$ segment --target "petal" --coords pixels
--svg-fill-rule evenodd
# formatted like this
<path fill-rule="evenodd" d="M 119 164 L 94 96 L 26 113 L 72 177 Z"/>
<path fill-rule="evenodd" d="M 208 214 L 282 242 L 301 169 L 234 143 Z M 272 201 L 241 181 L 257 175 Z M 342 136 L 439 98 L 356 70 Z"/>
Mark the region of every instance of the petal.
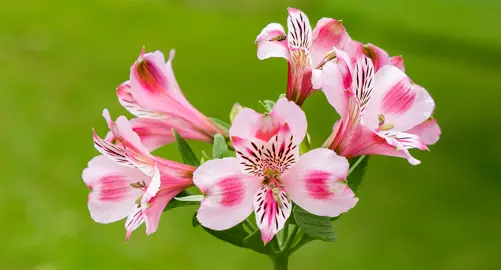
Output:
<path fill-rule="evenodd" d="M 189 187 L 193 185 L 192 178 L 183 178 L 172 175 L 167 171 L 161 171 L 155 166 L 155 173 L 150 184 L 142 198 L 141 205 L 144 216 L 146 228 L 146 233 L 149 234 L 153 233 L 157 230 L 162 213 L 169 202 L 178 194 Z"/>
<path fill-rule="evenodd" d="M 310 53 L 312 60 L 313 66 L 315 66 L 321 62 L 327 52 L 330 51 L 334 47 L 340 48 L 344 48 L 345 45 L 350 39 L 342 22 L 334 19 L 328 18 L 321 18 L 317 23 L 312 33 L 312 47 Z"/>
<path fill-rule="evenodd" d="M 120 104 L 132 114 L 138 117 L 142 117 L 155 118 L 161 117 L 162 115 L 156 112 L 142 106 L 136 101 L 132 95 L 130 85 L 128 81 L 119 86 L 116 91 Z"/>
<path fill-rule="evenodd" d="M 358 200 L 347 186 L 345 181 L 349 167 L 348 161 L 343 157 L 337 155 L 334 151 L 323 148 L 319 148 L 302 155 L 294 166 L 280 177 L 281 180 L 293 201 L 306 210 L 316 215 L 334 217 L 346 212 L 355 206 Z"/>
<path fill-rule="evenodd" d="M 362 115 L 370 100 L 373 91 L 374 83 L 374 67 L 372 61 L 367 57 L 363 56 L 358 59 L 355 65 L 353 72 L 353 80 L 352 89 L 357 99 L 360 113 Z"/>
<path fill-rule="evenodd" d="M 299 148 L 297 144 L 294 145 L 293 136 L 288 125 L 286 123 L 276 135 L 267 142 L 263 142 L 259 140 L 248 140 L 237 137 L 232 137 L 232 142 L 235 149 L 243 171 L 248 174 L 263 177 L 268 171 L 272 170 L 281 173 L 285 171 L 296 162 L 299 156 Z"/>
<path fill-rule="evenodd" d="M 87 168 L 83 171 L 82 178 L 91 191 L 88 198 L 88 206 L 92 219 L 100 223 L 108 223 L 117 221 L 126 217 L 131 213 L 131 209 L 136 206 L 135 200 L 142 194 L 141 190 L 131 187 L 130 183 L 142 182 L 149 183 L 149 177 L 137 169 L 123 166 L 113 161 L 106 157 L 101 155 L 94 158 L 90 161 Z"/>
<path fill-rule="evenodd" d="M 198 168 L 195 172 L 193 178 L 194 183 L 202 192 L 205 196 L 198 211 L 197 218 L 203 226 L 215 230 L 225 230 L 238 224 L 247 218 L 252 213 L 252 201 L 253 197 L 260 185 L 260 179 L 256 177 L 248 175 L 242 173 L 242 168 L 239 162 L 236 158 L 225 158 L 219 159 L 209 160 Z"/>
<path fill-rule="evenodd" d="M 403 58 L 402 56 L 394 56 L 390 58 L 390 64 L 398 68 L 404 72 L 405 72 L 405 70 Z"/>
<path fill-rule="evenodd" d="M 287 21 L 288 31 L 288 35 L 287 39 L 291 49 L 303 48 L 309 51 L 311 47 L 312 43 L 312 31 L 310 23 L 308 17 L 304 13 L 297 9 L 293 8 L 288 8 L 288 13 L 289 13 Z"/>
<path fill-rule="evenodd" d="M 358 58 L 359 60 L 360 56 L 365 55 L 364 52 L 364 45 L 361 43 L 357 41 L 351 39 L 347 41 L 343 49 L 349 56 L 352 60 L 352 62 L 355 62 Z"/>
<path fill-rule="evenodd" d="M 273 118 L 278 119 L 282 123 L 287 123 L 289 126 L 294 137 L 294 144 L 300 144 L 303 140 L 306 134 L 307 128 L 307 123 L 306 116 L 303 110 L 297 105 L 293 102 L 288 100 L 285 98 L 280 98 L 276 103 L 271 113 L 270 114 Z"/>
<path fill-rule="evenodd" d="M 408 130 L 423 122 L 429 118 L 434 110 L 435 104 L 433 100 L 426 90 L 418 85 L 414 84 L 401 70 L 393 66 L 389 65 L 381 68 L 375 75 L 375 82 L 372 96 L 363 118 L 364 124 L 374 130 L 378 128 L 380 123 L 380 114 L 384 115 L 384 123 L 393 125 L 395 131 L 403 131 Z"/>
<path fill-rule="evenodd" d="M 134 118 L 129 121 L 133 131 L 139 136 L 142 143 L 149 151 L 151 151 L 175 141 L 172 131 L 174 128 L 185 140 L 193 140 L 209 142 L 212 142 L 212 137 L 194 128 L 183 120 L 179 119 L 165 119 L 143 118 Z"/>
<path fill-rule="evenodd" d="M 268 141 L 279 132 L 280 128 L 286 123 L 288 124 L 294 136 L 294 141 L 297 145 L 303 140 L 306 133 L 306 116 L 299 106 L 285 98 L 281 98 L 275 105 L 271 113 L 264 115 L 258 113 L 251 109 L 247 108 L 243 109 L 234 119 L 229 133 L 231 137 L 239 137 L 248 140 L 256 138 L 264 142 Z"/>
<path fill-rule="evenodd" d="M 186 100 L 182 94 L 173 73 L 171 63 L 174 56 L 174 52 L 172 49 L 168 63 L 165 62 L 164 56 L 159 50 L 152 53 L 141 53 L 140 57 L 131 68 L 130 81 L 129 80 L 130 91 L 134 100 L 142 107 L 148 110 L 181 118 L 193 118 L 198 116 L 196 111 Z"/>
<path fill-rule="evenodd" d="M 257 56 L 259 60 L 267 59 L 273 57 L 282 57 L 289 60 L 289 50 L 285 32 L 283 26 L 277 23 L 270 23 L 265 27 L 257 37 L 256 41 L 258 44 Z"/>
<path fill-rule="evenodd" d="M 292 204 L 287 194 L 283 188 L 274 187 L 274 188 L 267 185 L 262 185 L 256 193 L 254 197 L 253 204 L 257 225 L 261 232 L 262 241 L 263 241 L 265 245 L 272 240 L 276 233 L 283 229 L 286 221 L 290 216 L 292 208 Z"/>
<path fill-rule="evenodd" d="M 144 215 L 142 210 L 140 207 L 134 206 L 135 207 L 131 209 L 132 214 L 129 215 L 125 223 L 126 233 L 126 240 L 128 241 L 133 231 L 137 229 L 144 221 Z"/>
<path fill-rule="evenodd" d="M 114 144 L 108 140 L 104 140 L 99 137 L 93 129 L 93 139 L 95 148 L 102 154 L 113 161 L 124 166 L 135 167 L 135 165 L 130 161 L 125 152 L 125 150 L 122 144 Z"/>
<path fill-rule="evenodd" d="M 418 136 L 412 134 L 401 132 L 395 132 L 389 131 L 384 133 L 379 131 L 378 135 L 386 139 L 387 143 L 395 147 L 395 151 L 396 151 L 402 154 L 402 157 L 407 158 L 410 164 L 415 165 L 420 164 L 420 161 L 414 158 L 407 149 L 417 148 L 421 150 L 428 150 L 426 144 L 420 140 Z"/>
<path fill-rule="evenodd" d="M 142 105 L 150 108 L 152 107 L 156 107 L 154 101 L 154 97 L 165 95 L 169 84 L 166 74 L 165 58 L 162 52 L 158 51 L 151 53 L 144 53 L 144 50 L 138 59 L 134 64 L 131 69 L 130 85 L 134 98 Z"/>
<path fill-rule="evenodd" d="M 436 143 L 439 139 L 441 134 L 441 130 L 439 125 L 434 117 L 430 117 L 429 119 L 411 129 L 412 130 L 405 131 L 408 133 L 417 135 L 424 143 L 428 145 L 432 145 Z"/>
<path fill-rule="evenodd" d="M 363 47 L 363 50 L 364 54 L 372 60 L 375 70 L 376 71 L 377 71 L 382 67 L 386 65 L 390 65 L 390 59 L 388 53 L 382 49 L 374 45 L 369 43 Z"/>
<path fill-rule="evenodd" d="M 353 73 L 349 56 L 344 52 L 335 48 L 334 49 L 336 56 L 336 60 L 326 63 L 323 68 L 321 80 L 324 94 L 326 95 L 328 101 L 342 117 L 347 114 L 348 103 L 351 93 L 350 93 L 353 80 L 352 75 Z"/>
<path fill-rule="evenodd" d="M 397 148 L 397 145 L 401 146 L 398 140 L 392 139 L 381 134 L 376 133 L 362 124 L 358 124 L 351 134 L 342 141 L 338 148 L 334 149 L 338 154 L 349 159 L 355 157 L 365 155 L 379 155 L 392 156 L 406 158 L 413 165 L 419 164 L 420 162 L 412 157 L 409 152 L 405 147 L 401 147 Z"/>

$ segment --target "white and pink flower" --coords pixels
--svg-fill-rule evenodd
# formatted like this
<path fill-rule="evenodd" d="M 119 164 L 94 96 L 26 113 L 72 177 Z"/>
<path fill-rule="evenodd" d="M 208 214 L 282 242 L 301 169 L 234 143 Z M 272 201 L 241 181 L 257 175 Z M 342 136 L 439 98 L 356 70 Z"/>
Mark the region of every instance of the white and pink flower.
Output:
<path fill-rule="evenodd" d="M 121 115 L 114 123 L 111 119 L 106 109 L 103 114 L 114 137 L 114 141 L 104 140 L 94 133 L 94 143 L 96 148 L 102 155 L 93 158 L 83 172 L 82 178 L 91 191 L 88 200 L 88 205 L 91 216 L 98 223 L 110 223 L 126 218 L 127 240 L 136 228 L 144 222 L 146 226 L 146 231 L 148 235 L 156 231 L 160 217 L 165 207 L 172 198 L 187 188 L 193 185 L 192 176 L 195 167 L 167 160 L 151 155 L 148 150 L 141 142 L 138 134 L 133 131 L 129 121 Z"/>
<path fill-rule="evenodd" d="M 339 68 L 347 64 L 341 61 L 327 63 L 324 67 L 320 84 L 329 102 L 341 116 L 341 120 L 335 124 L 333 133 L 325 145 L 334 150 L 339 154 L 348 158 L 363 155 L 371 155 L 375 154 L 404 157 L 412 164 L 419 164 L 419 161 L 412 157 L 407 149 L 416 148 L 427 151 L 426 143 L 422 141 L 423 134 L 415 135 L 424 129 L 411 130 L 429 119 L 435 107 L 434 101 L 425 89 L 418 85 L 413 83 L 403 71 L 393 65 L 385 65 L 376 72 L 371 59 L 361 55 L 353 68 Z M 426 135 L 437 139 L 439 135 L 435 130 L 427 129 L 434 134 Z M 348 56 L 340 51 L 335 51 L 339 55 Z"/>
<path fill-rule="evenodd" d="M 307 124 L 304 112 L 294 103 L 282 97 L 276 104 L 271 113 L 262 115 L 248 108 L 244 109 L 235 117 L 230 132 L 231 140 L 237 154 L 237 158 L 226 158 L 207 161 L 194 172 L 193 181 L 204 195 L 197 217 L 202 225 L 213 230 L 226 230 L 244 221 L 254 210 L 257 224 L 261 232 L 263 242 L 267 244 L 284 225 L 291 213 L 293 201 L 306 210 L 316 215 L 335 217 L 354 207 L 358 200 L 347 185 L 346 178 L 349 166 L 346 158 L 339 156 L 332 150 L 323 148 L 313 150 L 300 156 L 299 146 L 306 134 Z"/>
<path fill-rule="evenodd" d="M 174 129 L 187 139 L 211 142 L 215 134 L 219 133 L 226 136 L 226 131 L 217 126 L 214 122 L 200 112 L 188 102 L 181 91 L 173 72 L 172 63 L 174 56 L 174 50 L 171 50 L 169 58 L 166 64 L 163 54 L 159 50 L 152 53 L 141 53 L 138 59 L 131 68 L 130 80 L 117 87 L 117 95 L 122 106 L 138 118 L 131 120 L 132 129 L 140 136 L 143 143 L 150 151 L 174 141 L 171 129 Z"/>
<path fill-rule="evenodd" d="M 335 56 L 332 52 L 332 46 L 343 49 L 345 45 L 350 43 L 350 39 L 341 21 L 328 18 L 323 18 L 319 20 L 313 31 L 308 18 L 302 11 L 290 7 L 288 10 L 289 15 L 287 20 L 288 34 L 286 34 L 283 26 L 277 23 L 270 23 L 261 31 L 256 40 L 258 44 L 257 57 L 262 60 L 273 57 L 282 57 L 288 60 L 288 69 L 287 98 L 301 106 L 307 97 L 311 95 L 315 90 L 312 84 L 312 76 L 314 72 L 320 69 L 328 61 L 332 60 Z"/>

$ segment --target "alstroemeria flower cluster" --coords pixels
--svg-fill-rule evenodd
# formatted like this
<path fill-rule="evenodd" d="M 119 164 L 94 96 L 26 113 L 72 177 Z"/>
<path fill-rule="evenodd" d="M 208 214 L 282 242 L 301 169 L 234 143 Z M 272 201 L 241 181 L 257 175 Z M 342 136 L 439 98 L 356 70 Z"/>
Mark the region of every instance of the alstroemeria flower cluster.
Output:
<path fill-rule="evenodd" d="M 316 89 L 322 89 L 330 103 L 342 118 L 334 126 L 332 136 L 326 141 L 325 146 L 348 158 L 364 155 L 384 155 L 406 157 L 412 165 L 420 162 L 412 157 L 407 149 L 416 148 L 427 151 L 427 146 L 437 142 L 441 132 L 440 128 L 432 115 L 435 107 L 434 101 L 425 89 L 413 82 L 404 72 L 403 58 L 399 56 L 390 57 L 386 51 L 372 44 L 364 45 L 350 37 L 340 21 L 328 18 L 321 18 L 312 32 L 307 15 L 295 8 L 288 8 L 289 14 L 287 19 L 288 35 L 286 36 L 282 26 L 276 23 L 272 23 L 265 27 L 257 37 L 258 49 L 257 55 L 259 59 L 274 57 L 285 57 L 289 63 L 289 75 L 293 66 L 293 76 L 288 77 L 287 98 L 301 105 L 308 96 Z"/>
<path fill-rule="evenodd" d="M 410 149 L 428 150 L 428 146 L 437 142 L 441 131 L 432 115 L 435 109 L 435 102 L 424 88 L 416 84 L 405 74 L 402 56 L 390 57 L 388 53 L 372 44 L 365 45 L 352 39 L 340 21 L 324 17 L 312 28 L 306 15 L 298 9 L 288 8 L 287 34 L 281 24 L 273 23 L 266 26 L 256 39 L 258 58 L 283 57 L 288 61 L 288 77 L 285 96 L 274 102 L 268 100 L 263 113 L 236 105 L 230 114 L 231 125 L 204 115 L 185 98 L 174 76 L 172 65 L 174 54 L 173 49 L 166 63 L 162 52 L 142 53 L 131 68 L 128 80 L 121 84 L 116 91 L 120 104 L 136 117 L 129 120 L 122 115 L 113 121 L 106 109 L 103 114 L 109 130 L 104 140 L 95 133 L 93 138 L 96 149 L 102 154 L 91 160 L 83 173 L 83 179 L 90 190 L 88 205 L 92 218 L 101 224 L 126 219 L 126 238 L 144 222 L 147 234 L 157 231 L 161 214 L 173 200 L 199 204 L 195 219 L 210 232 L 228 230 L 245 222 L 251 223 L 246 228 L 255 230 L 245 237 L 259 233 L 262 241 L 265 245 L 289 225 L 298 231 L 307 223 L 290 221 L 296 208 L 310 215 L 326 219 L 339 216 L 353 208 L 359 202 L 350 183 L 350 160 L 359 156 L 380 155 L 404 157 L 413 165 L 421 163 L 411 155 Z M 312 149 L 307 138 L 307 117 L 301 106 L 316 90 L 321 90 L 340 117 L 334 125 L 332 133 L 321 148 Z M 185 164 L 158 157 L 151 152 L 174 141 L 179 144 L 179 149 Z M 185 139 L 214 144 L 212 160 L 206 154 L 200 163 Z M 291 234 L 281 234 L 287 244 L 278 247 L 283 253 L 292 244 L 303 243 L 293 237 L 302 237 L 303 233 L 295 231 Z M 309 121 L 311 125 L 324 125 L 325 119 Z M 186 190 L 194 186 L 198 189 L 200 194 Z M 244 239 L 237 239 L 238 245 L 244 245 Z"/>

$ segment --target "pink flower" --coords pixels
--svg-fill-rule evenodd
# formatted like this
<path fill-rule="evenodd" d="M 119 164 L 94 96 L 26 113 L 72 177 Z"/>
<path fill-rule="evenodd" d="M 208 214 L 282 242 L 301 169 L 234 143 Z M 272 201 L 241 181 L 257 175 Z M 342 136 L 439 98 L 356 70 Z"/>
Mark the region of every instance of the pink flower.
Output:
<path fill-rule="evenodd" d="M 158 51 L 151 53 L 141 53 L 138 59 L 131 68 L 130 80 L 117 87 L 117 93 L 120 103 L 134 115 L 139 118 L 131 120 L 132 129 L 140 136 L 143 143 L 150 151 L 174 141 L 171 130 L 174 129 L 187 139 L 211 142 L 215 134 L 219 133 L 226 136 L 226 131 L 217 126 L 214 122 L 201 113 L 188 102 L 181 91 L 172 71 L 172 62 L 174 55 L 173 49 L 166 64 L 162 53 Z"/>
<path fill-rule="evenodd" d="M 102 155 L 93 158 L 83 172 L 82 178 L 91 191 L 88 200 L 88 205 L 91 216 L 98 223 L 110 223 L 126 218 L 127 240 L 134 230 L 144 222 L 146 226 L 146 233 L 150 234 L 156 231 L 160 217 L 165 207 L 173 197 L 193 184 L 192 179 L 192 174 L 195 168 L 190 166 L 167 160 L 151 155 L 141 142 L 139 137 L 132 129 L 130 124 L 125 117 L 120 116 L 116 122 L 112 121 L 106 109 L 103 114 L 111 131 L 114 135 L 115 143 L 99 138 L 94 132 L 94 143 L 97 149 Z"/>
<path fill-rule="evenodd" d="M 383 66 L 374 76 L 374 67 L 372 61 L 364 56 L 360 56 L 353 69 L 346 72 L 340 72 L 339 63 L 332 62 L 325 65 L 322 75 L 321 84 L 329 102 L 341 116 L 341 120 L 335 124 L 333 132 L 326 145 L 341 155 L 350 158 L 357 156 L 374 154 L 405 157 L 412 164 L 419 164 L 419 161 L 412 157 L 407 149 L 416 148 L 427 151 L 427 146 L 421 139 L 424 135 L 416 136 L 412 129 L 429 119 L 435 107 L 434 101 L 425 89 L 415 84 L 397 67 L 389 65 Z M 351 78 L 351 83 L 346 82 Z"/>
<path fill-rule="evenodd" d="M 275 23 L 271 23 L 264 28 L 257 38 L 258 48 L 257 54 L 258 58 L 262 60 L 272 57 L 282 57 L 288 60 L 288 73 L 287 98 L 301 106 L 305 100 L 314 90 L 312 83 L 312 73 L 321 68 L 327 61 L 332 60 L 335 56 L 332 52 L 332 46 L 342 49 L 351 40 L 341 22 L 330 18 L 323 18 L 319 20 L 315 28 L 312 30 L 308 17 L 301 11 L 293 8 L 288 9 L 289 15 L 287 20 L 288 32 L 287 36 L 282 25 Z"/>
<path fill-rule="evenodd" d="M 197 218 L 203 226 L 215 230 L 223 230 L 233 227 L 244 220 L 254 211 L 257 224 L 261 232 L 263 243 L 267 243 L 282 229 L 292 210 L 292 201 L 313 214 L 334 217 L 354 207 L 358 200 L 345 181 L 349 166 L 346 159 L 337 155 L 334 151 L 327 149 L 315 149 L 299 157 L 299 145 L 305 136 L 307 125 L 304 112 L 294 103 L 282 97 L 276 104 L 271 113 L 262 115 L 248 108 L 242 110 L 236 117 L 230 130 L 231 141 L 237 153 L 237 157 L 212 160 L 206 162 L 195 171 L 193 179 L 195 184 L 205 196 L 198 211 Z"/>

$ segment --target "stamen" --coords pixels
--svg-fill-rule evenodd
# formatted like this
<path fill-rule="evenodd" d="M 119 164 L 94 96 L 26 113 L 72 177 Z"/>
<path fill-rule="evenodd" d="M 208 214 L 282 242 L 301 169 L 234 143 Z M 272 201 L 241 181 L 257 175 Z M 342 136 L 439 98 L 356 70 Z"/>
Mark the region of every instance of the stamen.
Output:
<path fill-rule="evenodd" d="M 316 69 L 320 69 L 321 70 L 326 63 L 332 60 L 336 59 L 336 54 L 334 50 L 330 50 L 325 54 L 323 58 L 317 66 Z"/>

